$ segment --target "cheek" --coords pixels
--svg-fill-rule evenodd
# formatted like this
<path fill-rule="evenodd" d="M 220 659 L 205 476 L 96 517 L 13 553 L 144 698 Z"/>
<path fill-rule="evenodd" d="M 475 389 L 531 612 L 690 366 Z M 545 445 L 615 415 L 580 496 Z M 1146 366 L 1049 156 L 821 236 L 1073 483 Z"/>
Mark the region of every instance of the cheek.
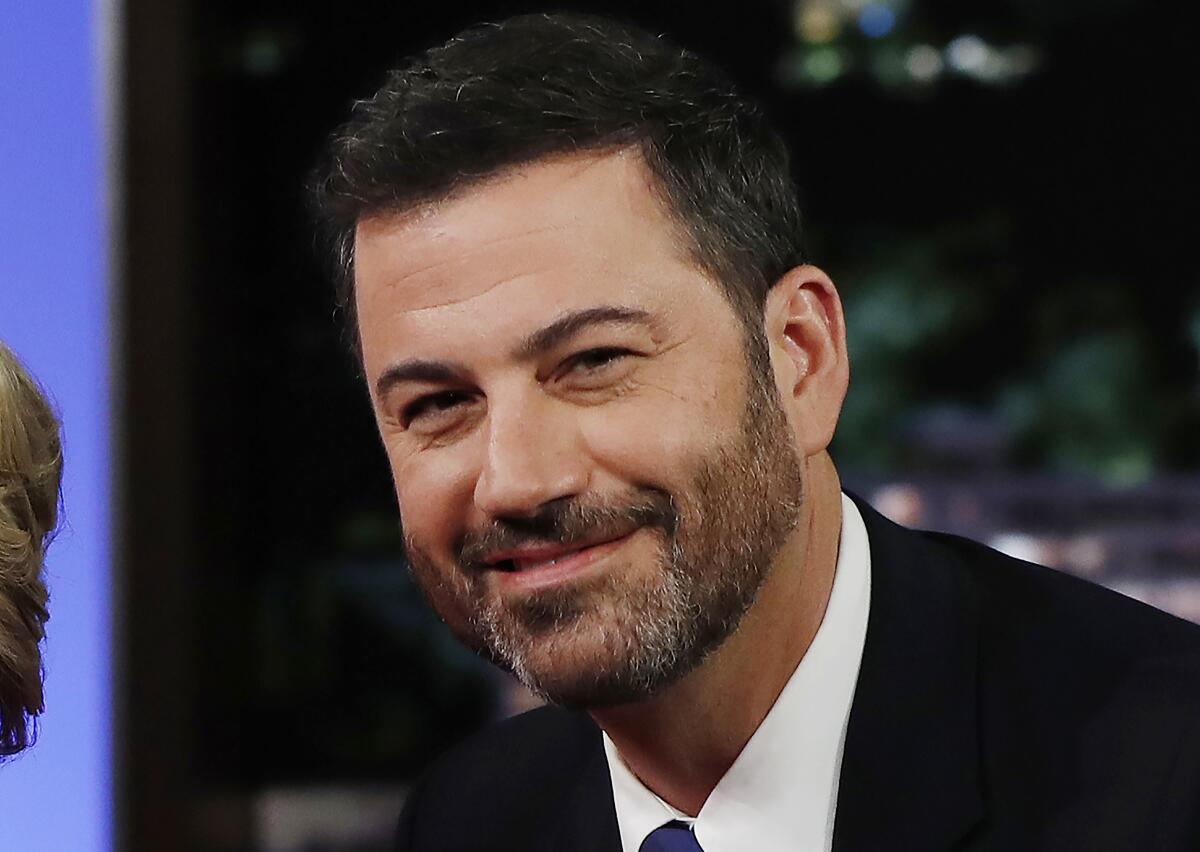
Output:
<path fill-rule="evenodd" d="M 393 481 L 404 532 L 433 558 L 439 561 L 450 557 L 454 543 L 463 532 L 467 523 L 474 484 L 467 475 L 465 465 L 456 463 L 451 453 L 442 454 L 435 451 L 427 456 L 409 458 L 399 462 L 394 456 L 392 462 Z"/>
<path fill-rule="evenodd" d="M 428 559 L 428 554 L 409 551 L 409 559 L 414 578 L 429 605 L 458 638 L 474 650 L 480 650 L 481 646 L 471 622 L 477 611 L 477 605 L 473 603 L 470 588 L 464 577 L 456 572 L 444 571 Z"/>
<path fill-rule="evenodd" d="M 466 578 L 454 563 L 454 547 L 465 528 L 468 512 L 464 507 L 463 488 L 469 498 L 472 489 L 465 484 L 460 467 L 434 455 L 433 457 L 413 457 L 399 463 L 392 457 L 392 472 L 404 533 L 419 550 L 409 549 L 408 554 L 413 576 L 430 606 L 461 641 L 473 650 L 482 651 L 482 645 L 472 625 L 476 607 Z"/>
<path fill-rule="evenodd" d="M 581 432 L 592 456 L 620 480 L 668 487 L 678 475 L 729 442 L 741 427 L 741 387 L 735 384 L 732 390 L 719 380 L 709 384 L 689 387 L 687 395 L 659 391 L 644 391 L 636 398 L 590 412 L 582 424 Z"/>

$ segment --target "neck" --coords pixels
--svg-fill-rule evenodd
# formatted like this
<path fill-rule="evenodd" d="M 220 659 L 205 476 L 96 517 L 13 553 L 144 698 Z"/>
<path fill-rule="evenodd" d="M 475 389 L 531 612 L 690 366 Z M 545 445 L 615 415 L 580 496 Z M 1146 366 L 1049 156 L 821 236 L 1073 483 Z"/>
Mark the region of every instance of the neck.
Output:
<path fill-rule="evenodd" d="M 778 556 L 756 599 L 732 635 L 694 671 L 644 701 L 592 711 L 592 716 L 613 741 L 626 764 L 646 786 L 678 810 L 694 817 L 762 722 L 807 651 L 821 624 L 831 591 L 836 566 L 841 524 L 840 484 L 831 460 L 824 452 L 805 461 L 805 498 L 798 525 Z"/>

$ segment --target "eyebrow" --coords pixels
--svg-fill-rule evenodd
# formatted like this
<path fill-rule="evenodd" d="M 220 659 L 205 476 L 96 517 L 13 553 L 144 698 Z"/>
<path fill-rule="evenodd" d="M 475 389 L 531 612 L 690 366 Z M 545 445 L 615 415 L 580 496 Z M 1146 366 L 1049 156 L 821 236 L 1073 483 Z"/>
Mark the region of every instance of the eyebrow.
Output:
<path fill-rule="evenodd" d="M 587 328 L 602 324 L 639 325 L 651 325 L 652 317 L 647 311 L 623 306 L 597 306 L 568 313 L 530 335 L 516 347 L 513 353 L 518 360 L 527 360 L 541 355 L 565 342 Z"/>
<path fill-rule="evenodd" d="M 385 370 L 376 381 L 376 396 L 382 398 L 395 386 L 408 382 L 422 382 L 443 384 L 461 380 L 463 376 L 463 370 L 452 362 L 423 360 L 411 360 L 394 365 Z"/>
<path fill-rule="evenodd" d="M 640 309 L 622 306 L 600 306 L 567 313 L 527 337 L 516 346 L 511 354 L 518 360 L 530 360 L 562 344 L 586 329 L 598 325 L 609 324 L 632 325 L 651 325 L 653 317 L 650 313 Z M 406 382 L 447 383 L 462 381 L 467 371 L 461 366 L 449 361 L 414 359 L 391 366 L 382 373 L 376 383 L 376 396 L 382 397 L 395 386 Z"/>

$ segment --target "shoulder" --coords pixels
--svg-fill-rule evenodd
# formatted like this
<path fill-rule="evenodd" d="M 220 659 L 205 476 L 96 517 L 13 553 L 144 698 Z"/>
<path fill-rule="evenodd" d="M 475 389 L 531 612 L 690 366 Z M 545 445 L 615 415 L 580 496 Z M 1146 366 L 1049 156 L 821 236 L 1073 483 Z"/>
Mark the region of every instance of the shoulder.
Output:
<path fill-rule="evenodd" d="M 864 508 L 871 553 L 871 612 L 846 754 L 861 775 L 877 772 L 879 745 L 903 729 L 914 740 L 941 745 L 931 757 L 924 747 L 891 747 L 911 762 L 958 779 L 978 778 L 977 792 L 1000 848 L 1071 849 L 1194 848 L 1200 825 L 1200 675 L 1200 628 L 1105 588 L 1053 570 L 1008 557 L 981 544 L 950 535 L 909 531 Z"/>
<path fill-rule="evenodd" d="M 921 534 L 959 570 L 971 593 L 976 616 L 979 698 L 987 726 L 1010 743 L 1036 744 L 1044 754 L 1053 754 L 1068 746 L 1078 758 L 1077 771 L 1132 773 L 1136 768 L 1166 775 L 1200 734 L 1200 627 L 1096 584 L 1041 566 L 1008 557 L 976 542 L 942 534 Z M 1200 752 L 1185 759 L 1200 764 Z"/>
<path fill-rule="evenodd" d="M 599 729 L 586 714 L 552 706 L 544 706 L 508 719 L 473 735 L 441 758 L 430 773 L 430 778 L 454 777 L 459 796 L 468 795 L 475 786 L 490 799 L 498 793 L 491 783 L 492 777 L 529 779 L 533 776 L 549 779 L 570 771 L 602 747 Z M 471 775 L 470 785 L 464 787 L 462 781 L 468 771 Z"/>
<path fill-rule="evenodd" d="M 400 828 L 399 849 L 449 851 L 455 850 L 520 848 L 525 839 L 545 835 L 549 815 L 563 812 L 576 791 L 582 775 L 604 757 L 599 730 L 586 714 L 547 706 L 516 716 L 469 738 L 437 761 L 406 800 Z"/>
<path fill-rule="evenodd" d="M 929 541 L 950 554 L 974 593 L 978 627 L 977 678 L 985 784 L 1012 814 L 1019 812 L 1059 848 L 1188 848 L 1200 831 L 1195 803 L 1200 795 L 1200 628 L 1108 589 L 1044 567 L 1016 560 L 964 539 L 935 534 Z"/>
<path fill-rule="evenodd" d="M 948 534 L 912 531 L 896 525 L 860 503 L 870 542 L 872 570 L 872 624 L 881 628 L 876 638 L 912 644 L 924 653 L 953 653 L 962 664 L 977 669 L 981 706 L 1022 717 L 1048 730 L 1064 726 L 1086 724 L 1107 713 L 1112 724 L 1125 725 L 1166 715 L 1175 720 L 1174 730 L 1200 717 L 1200 627 L 1096 584 L 1041 566 L 1012 558 L 975 541 Z"/>
<path fill-rule="evenodd" d="M 859 498 L 855 498 L 868 532 L 872 569 L 872 611 L 878 605 L 902 622 L 915 617 L 914 609 L 927 619 L 943 617 L 950 613 L 975 623 L 982 653 L 1009 657 L 1037 668 L 1070 662 L 1073 667 L 1108 671 L 1142 667 L 1171 666 L 1200 673 L 1200 627 L 1099 585 L 1056 570 L 1005 555 L 977 541 L 945 533 L 918 531 L 902 527 L 882 516 Z"/>
<path fill-rule="evenodd" d="M 1109 589 L 1050 568 L 1006 556 L 982 544 L 956 536 L 936 533 L 920 533 L 932 546 L 941 549 L 962 572 L 970 586 L 979 617 L 982 641 L 1034 654 L 1047 665 L 1068 657 L 1075 666 L 1091 663 L 1106 670 L 1166 666 L 1200 673 L 1200 627 Z"/>

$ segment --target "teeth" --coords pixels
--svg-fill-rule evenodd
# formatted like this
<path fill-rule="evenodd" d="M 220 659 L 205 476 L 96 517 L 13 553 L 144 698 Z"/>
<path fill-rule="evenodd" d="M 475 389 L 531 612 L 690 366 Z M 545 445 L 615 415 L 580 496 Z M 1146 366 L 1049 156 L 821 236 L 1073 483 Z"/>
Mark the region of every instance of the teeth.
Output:
<path fill-rule="evenodd" d="M 563 559 L 578 553 L 578 549 L 567 553 L 560 554 L 559 556 L 546 560 L 528 561 L 530 560 L 514 560 L 518 570 L 528 570 L 546 567 L 554 565 Z"/>

